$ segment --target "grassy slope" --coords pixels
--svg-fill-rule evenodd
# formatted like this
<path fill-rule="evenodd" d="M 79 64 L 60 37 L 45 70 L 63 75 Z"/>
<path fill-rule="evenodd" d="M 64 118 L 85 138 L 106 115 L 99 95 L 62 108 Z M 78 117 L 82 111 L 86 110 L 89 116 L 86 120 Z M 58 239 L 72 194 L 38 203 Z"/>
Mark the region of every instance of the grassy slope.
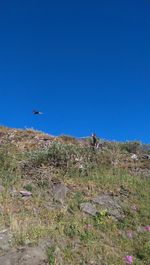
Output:
<path fill-rule="evenodd" d="M 6 128 L 1 128 L 0 169 L 0 175 L 1 183 L 4 187 L 4 191 L 0 193 L 0 206 L 2 210 L 0 217 L 0 228 L 9 227 L 13 237 L 13 246 L 23 245 L 28 243 L 32 244 L 36 244 L 40 238 L 49 237 L 54 240 L 53 246 L 48 249 L 47 253 L 49 260 L 49 264 L 73 264 L 96 264 L 119 265 L 124 264 L 123 257 L 131 254 L 134 258 L 134 264 L 150 265 L 150 241 L 149 232 L 142 228 L 150 224 L 150 177 L 135 176 L 129 173 L 129 168 L 133 168 L 145 165 L 143 160 L 133 163 L 128 152 L 116 143 L 105 147 L 103 152 L 94 150 L 86 145 L 68 137 L 54 138 L 32 130 L 24 131 L 11 130 Z M 122 221 L 116 221 L 101 209 L 99 216 L 93 217 L 82 212 L 79 207 L 82 202 L 88 202 L 95 196 L 108 192 L 115 195 L 122 196 L 122 208 L 125 214 L 125 219 Z M 70 191 L 64 203 L 60 204 L 53 201 L 53 196 L 51 192 L 51 180 L 56 179 L 63 182 L 70 190 Z M 24 187 L 32 192 L 32 196 L 27 200 L 23 200 L 21 196 L 9 191 L 14 190 L 19 191 Z M 122 186 L 127 191 L 127 195 L 120 195 Z M 132 232 L 132 238 L 128 237 L 128 232 Z M 50 140 L 42 141 L 46 136 Z M 117 166 L 113 167 L 114 161 L 117 162 Z M 50 145 L 46 144 L 50 141 Z"/>

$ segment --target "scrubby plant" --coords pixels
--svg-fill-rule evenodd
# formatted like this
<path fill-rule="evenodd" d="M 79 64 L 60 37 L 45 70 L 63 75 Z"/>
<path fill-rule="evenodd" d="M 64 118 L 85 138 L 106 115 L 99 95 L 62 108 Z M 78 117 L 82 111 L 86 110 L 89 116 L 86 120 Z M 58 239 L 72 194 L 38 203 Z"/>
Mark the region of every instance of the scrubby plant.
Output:
<path fill-rule="evenodd" d="M 78 140 L 74 137 L 67 135 L 63 135 L 59 136 L 59 139 L 62 139 L 63 142 L 66 143 L 78 144 Z"/>
<path fill-rule="evenodd" d="M 78 235 L 79 232 L 75 224 L 67 224 L 64 229 L 64 231 L 65 235 L 71 238 L 76 237 L 74 236 Z"/>
<path fill-rule="evenodd" d="M 47 253 L 49 265 L 55 265 L 55 256 L 54 251 L 55 253 L 55 247 L 53 246 L 49 247 L 48 246 Z"/>
<path fill-rule="evenodd" d="M 25 133 L 16 130 L 11 133 L 12 138 L 6 138 L 0 148 L 0 189 L 0 227 L 8 228 L 13 237 L 12 246 L 16 247 L 22 245 L 37 245 L 39 241 L 50 239 L 53 245 L 50 245 L 47 251 L 48 261 L 50 265 L 59 264 L 102 264 L 115 265 L 123 265 L 125 256 L 133 256 L 133 264 L 140 265 L 150 265 L 149 254 L 149 227 L 150 213 L 149 209 L 150 177 L 142 177 L 138 174 L 133 174 L 125 167 L 120 167 L 120 161 L 127 163 L 132 162 L 131 153 L 138 152 L 139 165 L 140 169 L 146 169 L 149 173 L 149 158 L 143 158 L 143 154 L 147 154 L 148 149 L 142 146 L 142 152 L 140 143 L 136 143 L 132 142 L 122 143 L 103 141 L 98 148 L 92 148 L 90 144 L 91 138 L 80 141 L 71 137 L 65 136 L 54 138 L 48 141 L 48 145 L 42 144 L 44 134 L 39 136 L 39 132 L 31 131 L 33 132 L 25 131 Z M 94 217 L 82 211 L 80 205 L 84 202 L 93 202 L 93 199 L 103 194 L 107 194 L 118 199 L 119 204 L 124 214 L 124 220 L 116 220 L 110 215 L 109 208 L 106 212 L 105 207 L 95 204 L 96 208 L 99 213 Z M 60 182 L 69 189 L 62 203 L 56 202 L 54 199 L 53 189 L 54 185 Z M 32 196 L 25 198 L 19 193 L 22 188 L 32 192 Z M 23 148 L 18 150 L 13 143 L 16 138 L 16 144 L 20 147 L 17 141 L 22 139 Z M 33 138 L 36 142 L 27 142 Z M 33 152 L 32 144 L 35 144 Z"/>
<path fill-rule="evenodd" d="M 124 150 L 130 153 L 137 153 L 141 151 L 142 149 L 142 145 L 140 141 L 127 141 L 129 142 L 122 143 L 120 144 L 121 150 Z"/>
<path fill-rule="evenodd" d="M 13 153 L 11 153 L 11 145 L 4 145 L 3 148 L 0 148 L 0 178 L 2 182 L 2 184 L 6 185 L 7 184 L 14 183 L 20 178 L 20 174 L 19 169 L 17 162 L 17 158 L 15 157 Z"/>
<path fill-rule="evenodd" d="M 24 163 L 23 161 L 22 166 L 23 168 L 30 167 L 39 167 L 43 165 L 49 165 L 49 166 L 57 168 L 62 169 L 69 174 L 77 172 L 77 173 L 82 174 L 83 172 L 87 173 L 87 172 L 90 168 L 94 168 L 95 166 L 99 164 L 97 153 L 96 153 L 92 151 L 94 150 L 89 147 L 85 146 L 80 146 L 71 144 L 67 144 L 55 142 L 56 143 L 52 143 L 50 147 L 26 153 Z"/>

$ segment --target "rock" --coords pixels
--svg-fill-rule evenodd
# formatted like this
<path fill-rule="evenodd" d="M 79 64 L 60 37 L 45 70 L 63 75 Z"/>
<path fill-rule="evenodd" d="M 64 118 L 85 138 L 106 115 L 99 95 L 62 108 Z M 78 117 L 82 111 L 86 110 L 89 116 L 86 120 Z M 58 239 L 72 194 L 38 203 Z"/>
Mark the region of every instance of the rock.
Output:
<path fill-rule="evenodd" d="M 107 210 L 109 214 L 116 218 L 116 219 L 121 220 L 124 218 L 124 215 L 120 205 L 119 206 L 119 202 L 118 198 L 105 194 L 100 196 L 99 196 L 91 200 L 93 201 L 93 202 L 98 204 L 102 206 Z"/>
<path fill-rule="evenodd" d="M 4 251 L 8 251 L 11 247 L 11 242 L 12 236 L 7 229 L 4 229 L 4 230 L 0 232 L 0 250 Z"/>
<path fill-rule="evenodd" d="M 47 250 L 47 248 L 53 245 L 54 244 L 54 240 L 53 242 L 50 238 L 46 238 L 44 239 L 39 241 L 39 246 L 42 250 L 46 250 L 45 249 Z"/>
<path fill-rule="evenodd" d="M 150 155 L 146 154 L 144 154 L 143 156 L 143 160 L 144 159 L 150 160 Z"/>
<path fill-rule="evenodd" d="M 80 209 L 84 212 L 89 214 L 93 216 L 96 216 L 98 212 L 94 204 L 93 206 L 91 203 L 87 202 L 85 203 L 80 204 Z"/>
<path fill-rule="evenodd" d="M 9 229 L 4 229 L 0 231 L 0 234 L 6 233 L 8 230 Z"/>
<path fill-rule="evenodd" d="M 33 248 L 29 248 L 24 251 L 20 258 L 18 265 L 41 265 L 48 264 L 47 259 L 47 257 L 45 251 L 44 251 L 39 247 L 35 247 Z"/>
<path fill-rule="evenodd" d="M 132 154 L 131 156 L 131 160 L 132 158 L 135 162 L 136 161 L 138 160 L 138 156 L 136 154 Z"/>
<path fill-rule="evenodd" d="M 67 193 L 69 190 L 63 183 L 55 183 L 57 184 L 53 184 L 53 188 L 54 200 L 59 202 L 63 203 L 66 197 Z"/>
<path fill-rule="evenodd" d="M 13 250 L 9 251 L 6 255 L 0 257 L 0 264 L 7 265 L 49 265 L 47 257 L 46 252 L 47 247 L 51 245 L 53 243 L 49 240 L 43 241 L 41 241 L 39 245 L 35 247 L 27 247 L 17 250 Z"/>
<path fill-rule="evenodd" d="M 28 249 L 17 251 L 12 251 L 7 254 L 7 255 L 0 257 L 0 264 L 7 265 L 48 265 L 46 253 L 44 252 L 39 248 L 28 248 Z"/>

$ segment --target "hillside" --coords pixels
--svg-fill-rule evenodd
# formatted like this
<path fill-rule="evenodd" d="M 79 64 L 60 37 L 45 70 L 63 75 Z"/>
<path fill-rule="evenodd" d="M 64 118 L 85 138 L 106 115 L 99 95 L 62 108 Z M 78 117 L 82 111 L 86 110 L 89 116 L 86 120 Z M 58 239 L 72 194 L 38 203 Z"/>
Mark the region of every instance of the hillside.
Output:
<path fill-rule="evenodd" d="M 100 139 L 98 148 L 91 147 L 91 139 L 78 139 L 68 136 L 55 137 L 38 131 L 31 130 L 20 130 L 0 127 L 0 264 L 7 265 L 104 265 L 120 265 L 127 264 L 150 265 L 150 145 L 145 145 L 139 142 L 126 142 L 122 143 L 106 141 Z"/>

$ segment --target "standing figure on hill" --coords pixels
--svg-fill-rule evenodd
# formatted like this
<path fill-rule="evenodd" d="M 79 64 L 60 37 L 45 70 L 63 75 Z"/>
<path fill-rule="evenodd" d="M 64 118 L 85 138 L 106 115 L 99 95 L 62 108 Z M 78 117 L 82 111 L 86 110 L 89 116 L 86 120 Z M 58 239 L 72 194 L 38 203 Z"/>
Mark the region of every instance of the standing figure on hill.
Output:
<path fill-rule="evenodd" d="M 95 147 L 97 146 L 97 137 L 95 133 L 92 133 L 91 137 L 92 135 L 92 146 Z"/>

